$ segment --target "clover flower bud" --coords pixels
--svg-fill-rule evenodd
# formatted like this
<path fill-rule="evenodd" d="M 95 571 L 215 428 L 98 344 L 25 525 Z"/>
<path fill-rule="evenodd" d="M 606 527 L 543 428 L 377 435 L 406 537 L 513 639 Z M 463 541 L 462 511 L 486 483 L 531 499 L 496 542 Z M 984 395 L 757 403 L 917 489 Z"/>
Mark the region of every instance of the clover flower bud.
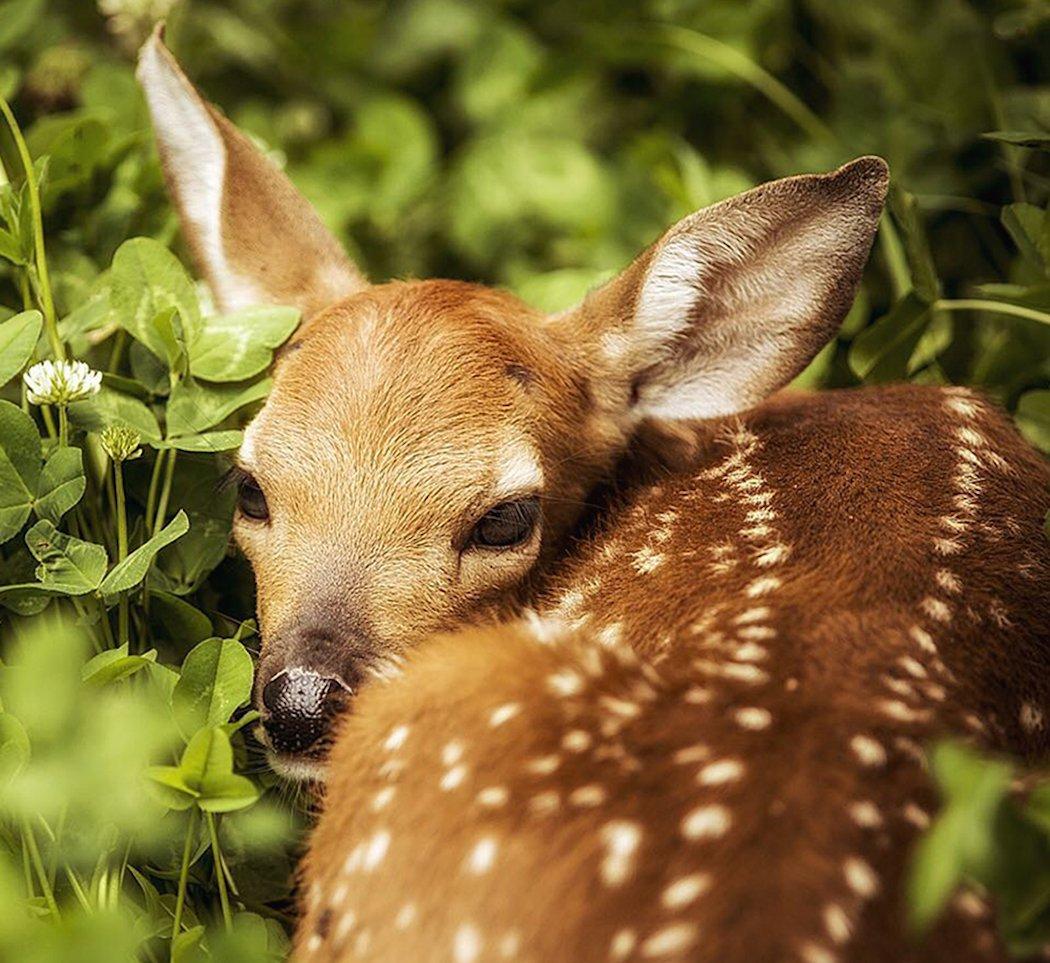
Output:
<path fill-rule="evenodd" d="M 103 449 L 113 461 L 122 462 L 134 459 L 141 454 L 140 446 L 141 440 L 139 433 L 124 425 L 112 425 L 106 427 L 100 434 L 100 439 Z"/>

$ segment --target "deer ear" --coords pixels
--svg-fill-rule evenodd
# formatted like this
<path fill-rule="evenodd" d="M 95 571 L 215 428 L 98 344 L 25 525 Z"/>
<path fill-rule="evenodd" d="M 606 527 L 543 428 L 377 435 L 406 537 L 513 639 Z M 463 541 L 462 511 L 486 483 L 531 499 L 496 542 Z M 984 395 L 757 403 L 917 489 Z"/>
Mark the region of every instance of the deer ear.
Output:
<path fill-rule="evenodd" d="M 710 418 L 734 413 L 754 405 L 797 375 L 836 331 L 851 304 L 874 237 L 888 185 L 888 168 L 881 159 L 865 156 L 829 174 L 799 176 L 772 182 L 700 211 L 680 221 L 619 276 L 553 323 L 576 325 L 575 336 L 590 344 L 599 358 L 597 376 L 617 381 L 625 376 L 634 416 L 667 419 Z"/>
<path fill-rule="evenodd" d="M 141 50 L 137 74 L 151 113 L 164 173 L 190 248 L 223 311 L 264 303 L 277 303 L 298 307 L 306 317 L 367 285 L 304 197 L 252 142 L 200 96 L 163 43 L 160 26 Z"/>

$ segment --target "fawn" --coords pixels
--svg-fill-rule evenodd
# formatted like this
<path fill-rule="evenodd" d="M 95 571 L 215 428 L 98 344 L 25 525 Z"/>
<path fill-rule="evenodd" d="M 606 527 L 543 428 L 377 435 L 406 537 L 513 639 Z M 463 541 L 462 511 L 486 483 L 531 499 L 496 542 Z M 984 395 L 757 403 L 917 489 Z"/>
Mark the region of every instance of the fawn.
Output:
<path fill-rule="evenodd" d="M 255 568 L 263 641 L 255 691 L 274 768 L 292 778 L 325 779 L 325 807 L 303 866 L 305 900 L 295 948 L 298 960 L 603 961 L 631 960 L 852 961 L 996 959 L 1003 957 L 985 900 L 968 893 L 923 944 L 904 935 L 900 888 L 910 845 L 935 806 L 921 744 L 944 732 L 1035 758 L 1050 744 L 1050 559 L 1041 529 L 1050 472 L 995 407 L 967 390 L 906 387 L 774 396 L 835 332 L 854 295 L 882 210 L 889 172 L 879 158 L 861 158 L 830 174 L 778 180 L 687 217 L 578 307 L 548 318 L 503 292 L 449 280 L 367 284 L 284 176 L 197 93 L 155 35 L 139 62 L 166 176 L 191 248 L 224 309 L 270 300 L 301 307 L 305 322 L 275 363 L 273 394 L 249 427 L 239 458 L 235 537 Z"/>

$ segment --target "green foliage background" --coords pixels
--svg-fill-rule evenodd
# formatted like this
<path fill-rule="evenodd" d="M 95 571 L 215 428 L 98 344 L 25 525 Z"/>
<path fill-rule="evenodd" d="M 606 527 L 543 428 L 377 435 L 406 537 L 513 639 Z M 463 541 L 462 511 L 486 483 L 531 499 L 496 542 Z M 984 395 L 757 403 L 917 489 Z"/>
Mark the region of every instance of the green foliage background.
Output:
<path fill-rule="evenodd" d="M 252 0 L 98 0 L 0 0 L 0 94 L 12 104 L 40 180 L 37 204 L 9 129 L 0 140 L 0 600 L 5 624 L 0 694 L 0 959 L 32 960 L 280 959 L 290 918 L 291 869 L 304 818 L 264 771 L 247 710 L 255 638 L 250 572 L 227 547 L 233 496 L 215 491 L 245 419 L 266 393 L 265 364 L 296 321 L 280 308 L 218 318 L 177 259 L 184 253 L 162 183 L 143 103 L 132 76 L 134 52 L 157 16 L 168 16 L 168 41 L 194 81 L 287 170 L 372 278 L 443 275 L 508 286 L 541 308 L 560 309 L 617 270 L 678 217 L 774 176 L 832 168 L 862 153 L 882 154 L 893 168 L 894 192 L 859 299 L 840 333 L 799 381 L 817 387 L 901 380 L 978 385 L 1008 407 L 1032 442 L 1050 451 L 1050 10 L 1046 3 L 943 0 L 662 0 L 543 2 Z M 1020 803 L 1009 798 L 1009 766 L 948 747 L 934 761 L 949 804 L 921 849 L 911 900 L 917 925 L 931 921 L 961 878 L 993 888 L 1015 949 L 1031 949 L 1047 936 L 1050 859 L 1050 798 L 1044 786 Z M 18 374 L 57 348 L 106 373 L 101 394 L 67 407 L 29 405 Z M 144 449 L 116 470 L 100 438 L 105 427 L 133 427 Z M 41 213 L 47 272 L 33 228 Z M 243 350 L 231 364 L 223 347 L 236 341 Z"/>

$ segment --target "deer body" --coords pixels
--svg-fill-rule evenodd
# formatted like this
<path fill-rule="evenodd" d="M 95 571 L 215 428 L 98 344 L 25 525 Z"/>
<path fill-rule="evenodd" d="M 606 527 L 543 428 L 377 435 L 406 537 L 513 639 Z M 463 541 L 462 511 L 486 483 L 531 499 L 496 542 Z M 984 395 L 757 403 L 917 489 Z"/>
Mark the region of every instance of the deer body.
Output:
<path fill-rule="evenodd" d="M 978 960 L 1003 958 L 986 905 L 967 896 L 924 944 L 911 945 L 903 918 L 902 883 L 909 848 L 937 805 L 921 756 L 928 740 L 952 732 L 1035 759 L 1050 747 L 1050 631 L 1031 614 L 1050 611 L 1050 565 L 1039 530 L 1047 505 L 1045 464 L 1018 439 L 1004 417 L 971 392 L 901 387 L 777 399 L 743 418 L 711 427 L 695 469 L 634 490 L 556 577 L 538 624 L 472 630 L 426 644 L 411 659 L 402 679 L 362 694 L 333 751 L 327 808 L 305 863 L 306 911 L 297 946 L 301 960 L 626 960 L 799 961 Z"/>
<path fill-rule="evenodd" d="M 304 863 L 305 906 L 295 951 L 302 960 L 452 961 L 793 960 L 969 959 L 999 952 L 980 904 L 917 950 L 902 935 L 900 884 L 909 845 L 934 806 L 920 746 L 938 733 L 958 733 L 1033 757 L 1047 748 L 1050 652 L 1047 628 L 1046 466 L 993 407 L 964 389 L 889 388 L 803 397 L 777 394 L 833 335 L 852 301 L 881 214 L 889 173 L 879 158 L 860 158 L 831 173 L 777 180 L 686 217 L 575 308 L 547 317 L 506 293 L 452 280 L 367 283 L 281 172 L 197 93 L 155 35 L 139 62 L 167 179 L 189 243 L 225 311 L 268 300 L 299 306 L 304 321 L 273 367 L 274 388 L 239 451 L 235 537 L 255 569 L 263 647 L 255 675 L 261 739 L 282 775 L 326 781 L 326 807 Z"/>

